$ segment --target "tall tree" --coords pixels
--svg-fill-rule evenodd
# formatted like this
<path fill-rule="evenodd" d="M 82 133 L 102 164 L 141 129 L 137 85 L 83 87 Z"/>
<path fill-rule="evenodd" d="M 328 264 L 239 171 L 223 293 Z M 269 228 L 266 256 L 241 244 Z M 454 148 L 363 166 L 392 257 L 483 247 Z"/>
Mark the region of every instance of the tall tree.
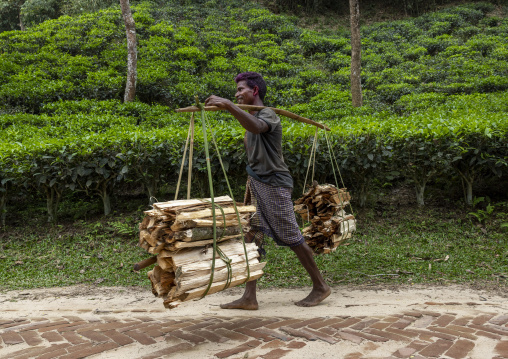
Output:
<path fill-rule="evenodd" d="M 127 78 L 124 98 L 124 102 L 130 102 L 134 100 L 135 96 L 137 76 L 137 56 L 136 35 L 135 24 L 130 7 L 129 0 L 119 0 L 123 17 L 125 23 L 126 31 L 128 55 L 127 58 Z"/>
<path fill-rule="evenodd" d="M 351 81 L 352 101 L 353 107 L 358 107 L 362 106 L 361 74 L 361 46 L 360 29 L 359 20 L 360 16 L 359 5 L 359 0 L 349 0 L 350 8 L 351 41 L 352 52 L 351 59 L 351 76 L 350 74 Z"/>

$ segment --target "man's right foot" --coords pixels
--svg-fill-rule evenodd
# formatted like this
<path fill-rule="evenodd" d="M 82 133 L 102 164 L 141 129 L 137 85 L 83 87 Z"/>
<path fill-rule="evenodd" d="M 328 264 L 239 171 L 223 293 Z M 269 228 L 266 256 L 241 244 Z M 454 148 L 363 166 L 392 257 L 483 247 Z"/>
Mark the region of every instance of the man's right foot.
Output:
<path fill-rule="evenodd" d="M 226 304 L 222 304 L 219 306 L 223 309 L 232 309 L 251 310 L 258 310 L 258 305 L 257 300 L 252 301 L 242 298 L 239 299 L 234 301 Z"/>

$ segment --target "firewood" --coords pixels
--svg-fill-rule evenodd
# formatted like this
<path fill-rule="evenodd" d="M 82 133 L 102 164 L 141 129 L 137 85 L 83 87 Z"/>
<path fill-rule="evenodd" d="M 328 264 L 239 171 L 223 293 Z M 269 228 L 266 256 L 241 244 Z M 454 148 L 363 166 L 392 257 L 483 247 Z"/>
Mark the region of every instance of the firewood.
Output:
<path fill-rule="evenodd" d="M 197 228 L 187 229 L 188 230 L 174 232 L 173 236 L 175 240 L 186 241 L 196 241 L 213 238 L 213 228 L 209 227 L 195 227 Z M 236 235 L 241 234 L 242 230 L 240 226 L 231 226 L 225 228 L 221 227 L 217 227 L 216 234 L 218 236 L 226 235 L 227 236 Z"/>

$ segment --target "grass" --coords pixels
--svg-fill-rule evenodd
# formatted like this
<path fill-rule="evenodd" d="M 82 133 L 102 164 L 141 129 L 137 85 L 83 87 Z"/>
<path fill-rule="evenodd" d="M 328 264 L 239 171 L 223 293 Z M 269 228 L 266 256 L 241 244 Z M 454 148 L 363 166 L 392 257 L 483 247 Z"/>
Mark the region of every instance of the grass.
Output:
<path fill-rule="evenodd" d="M 356 235 L 332 254 L 316 256 L 316 262 L 330 285 L 377 283 L 408 284 L 484 283 L 501 286 L 507 286 L 508 270 L 508 230 L 501 226 L 508 221 L 508 203 L 492 203 L 494 209 L 479 223 L 477 217 L 468 214 L 473 210 L 458 205 L 447 206 L 430 205 L 422 209 L 409 205 L 396 206 L 386 202 L 356 213 L 359 223 Z M 134 196 L 117 198 L 116 212 L 107 219 L 100 215 L 100 208 L 92 202 L 73 207 L 62 204 L 62 217 L 58 225 L 44 224 L 43 203 L 34 202 L 16 218 L 8 218 L 8 223 L 14 223 L 0 232 L 0 290 L 62 286 L 85 284 L 104 286 L 150 286 L 146 274 L 148 268 L 138 272 L 133 271 L 132 264 L 151 256 L 137 246 L 137 225 L 143 217 L 146 199 Z M 307 286 L 312 283 L 290 249 L 276 246 L 268 240 L 265 274 L 259 281 L 260 287 L 284 287 Z"/>

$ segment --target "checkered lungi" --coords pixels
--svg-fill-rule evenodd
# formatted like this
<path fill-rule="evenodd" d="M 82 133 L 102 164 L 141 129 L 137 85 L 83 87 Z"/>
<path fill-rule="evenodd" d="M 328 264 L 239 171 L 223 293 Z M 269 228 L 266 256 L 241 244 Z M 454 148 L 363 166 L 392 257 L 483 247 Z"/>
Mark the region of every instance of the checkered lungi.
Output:
<path fill-rule="evenodd" d="M 256 206 L 256 212 L 252 217 L 250 222 L 251 228 L 250 232 L 254 237 L 254 241 L 258 247 L 261 255 L 266 253 L 263 247 L 265 235 L 272 238 L 278 245 L 292 247 L 300 245 L 305 241 L 298 226 L 295 215 L 291 198 L 292 188 L 276 187 L 260 182 L 249 176 L 246 187 L 245 204 L 250 204 Z"/>

